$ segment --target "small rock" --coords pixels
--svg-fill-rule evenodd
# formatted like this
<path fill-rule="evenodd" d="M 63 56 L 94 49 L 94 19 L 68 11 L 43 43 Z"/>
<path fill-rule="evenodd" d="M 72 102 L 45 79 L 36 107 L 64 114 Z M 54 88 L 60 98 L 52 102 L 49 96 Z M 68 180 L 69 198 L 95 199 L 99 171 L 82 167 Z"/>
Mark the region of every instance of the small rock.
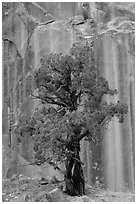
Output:
<path fill-rule="evenodd" d="M 5 201 L 9 201 L 6 197 Z"/>
<path fill-rule="evenodd" d="M 22 178 L 22 175 L 19 175 L 19 178 Z"/>
<path fill-rule="evenodd" d="M 40 185 L 47 185 L 49 183 L 47 182 L 42 181 L 41 180 Z"/>
<path fill-rule="evenodd" d="M 95 186 L 94 187 L 98 189 L 102 188 L 101 187 L 101 185 L 100 181 L 97 180 L 95 183 Z"/>
<path fill-rule="evenodd" d="M 111 195 L 113 197 L 117 197 L 115 195 Z"/>
<path fill-rule="evenodd" d="M 50 202 L 65 202 L 64 198 L 65 200 L 65 196 L 62 191 L 58 188 L 57 188 L 55 189 L 54 189 L 51 191 L 47 193 L 46 192 L 46 197 L 49 203 Z"/>
<path fill-rule="evenodd" d="M 107 202 L 105 199 L 101 198 L 102 203 L 103 202 Z"/>
<path fill-rule="evenodd" d="M 41 185 L 45 185 L 49 183 L 49 182 L 48 178 L 44 178 L 46 177 L 42 178 L 41 177 L 40 183 Z"/>
<path fill-rule="evenodd" d="M 14 199 L 17 199 L 19 197 L 15 196 Z"/>
<path fill-rule="evenodd" d="M 30 198 L 27 194 L 24 199 L 25 202 L 28 202 Z"/>

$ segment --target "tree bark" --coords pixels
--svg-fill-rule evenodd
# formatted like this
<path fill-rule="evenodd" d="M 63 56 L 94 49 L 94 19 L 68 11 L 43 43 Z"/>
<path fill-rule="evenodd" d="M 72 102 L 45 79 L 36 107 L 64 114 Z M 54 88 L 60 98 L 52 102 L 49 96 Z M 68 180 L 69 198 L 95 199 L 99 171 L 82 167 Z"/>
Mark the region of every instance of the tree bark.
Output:
<path fill-rule="evenodd" d="M 66 171 L 65 178 L 66 188 L 65 192 L 70 195 L 73 196 L 81 196 L 85 194 L 85 183 L 83 171 L 82 166 L 82 161 L 81 163 L 79 154 L 80 150 L 80 145 L 79 141 L 73 141 L 73 140 L 69 142 L 68 147 L 68 152 L 69 152 L 67 156 L 66 165 Z"/>

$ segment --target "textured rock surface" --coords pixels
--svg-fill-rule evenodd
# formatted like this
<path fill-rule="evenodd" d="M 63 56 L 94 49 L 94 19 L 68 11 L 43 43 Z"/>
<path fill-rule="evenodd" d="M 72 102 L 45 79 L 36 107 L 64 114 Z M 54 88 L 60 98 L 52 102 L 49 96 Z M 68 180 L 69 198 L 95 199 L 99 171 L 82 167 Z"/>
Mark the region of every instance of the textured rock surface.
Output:
<path fill-rule="evenodd" d="M 134 146 L 135 142 L 134 137 L 134 69 L 134 54 L 134 43 L 135 39 L 134 28 L 134 3 L 90 3 L 90 7 L 91 15 L 94 21 L 91 19 L 84 21 L 80 13 L 80 3 L 74 2 L 62 3 L 64 2 L 49 2 L 35 3 L 30 2 L 28 3 L 3 3 L 3 93 L 3 121 L 4 145 L 5 150 L 8 144 L 25 159 L 29 162 L 33 161 L 32 143 L 26 134 L 21 144 L 17 140 L 18 136 L 13 132 L 10 136 L 8 133 L 9 126 L 8 119 L 8 114 L 12 114 L 12 120 L 16 122 L 18 110 L 21 110 L 28 114 L 40 103 L 31 101 L 30 97 L 27 92 L 25 77 L 29 71 L 38 66 L 41 56 L 53 52 L 59 52 L 68 53 L 72 44 L 76 41 L 87 40 L 89 39 L 94 41 L 94 47 L 96 55 L 96 64 L 100 66 L 103 74 L 109 82 L 111 88 L 117 88 L 119 93 L 113 100 L 119 100 L 128 104 L 129 108 L 129 112 L 125 122 L 121 126 L 115 118 L 109 125 L 108 129 L 104 131 L 104 140 L 100 146 L 95 147 L 94 143 L 88 144 L 84 140 L 81 145 L 81 157 L 85 164 L 84 169 L 87 182 L 92 185 L 98 180 L 104 183 L 106 188 L 117 191 L 125 190 L 125 188 L 132 190 L 134 189 Z M 7 162 L 5 166 L 8 166 L 7 163 L 14 167 L 19 161 L 15 155 L 13 163 Z M 52 171 L 50 167 L 46 173 L 50 175 Z M 26 168 L 24 172 L 30 171 Z M 111 100 L 109 97 L 107 100 Z"/>

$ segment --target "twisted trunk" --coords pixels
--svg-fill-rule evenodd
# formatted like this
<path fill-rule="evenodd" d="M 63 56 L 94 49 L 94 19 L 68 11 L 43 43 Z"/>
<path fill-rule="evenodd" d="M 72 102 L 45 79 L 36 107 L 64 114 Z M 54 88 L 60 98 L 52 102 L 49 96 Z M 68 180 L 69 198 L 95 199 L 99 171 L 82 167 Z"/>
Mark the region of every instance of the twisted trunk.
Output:
<path fill-rule="evenodd" d="M 82 166 L 82 162 L 81 162 L 79 154 L 80 150 L 80 145 L 79 141 L 75 141 L 73 140 L 68 143 L 68 153 L 66 163 L 66 172 L 65 177 L 66 189 L 66 193 L 72 196 L 84 195 L 85 193 L 85 183 Z"/>

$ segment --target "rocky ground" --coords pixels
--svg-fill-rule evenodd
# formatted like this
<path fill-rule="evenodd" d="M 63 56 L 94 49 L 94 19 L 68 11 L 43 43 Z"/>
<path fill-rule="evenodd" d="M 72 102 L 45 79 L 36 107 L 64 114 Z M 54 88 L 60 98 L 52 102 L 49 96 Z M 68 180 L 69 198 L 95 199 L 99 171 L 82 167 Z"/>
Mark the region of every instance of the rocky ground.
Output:
<path fill-rule="evenodd" d="M 130 192 L 112 192 L 99 189 L 95 188 L 93 188 L 87 185 L 86 188 L 86 195 L 80 197 L 76 196 L 69 196 L 62 192 L 62 190 L 63 182 L 60 182 L 55 179 L 51 180 L 50 182 L 47 180 L 42 180 L 23 177 L 22 176 L 19 178 L 14 178 L 6 180 L 3 181 L 2 201 L 5 202 L 134 202 L 135 200 L 135 194 L 134 194 Z"/>

